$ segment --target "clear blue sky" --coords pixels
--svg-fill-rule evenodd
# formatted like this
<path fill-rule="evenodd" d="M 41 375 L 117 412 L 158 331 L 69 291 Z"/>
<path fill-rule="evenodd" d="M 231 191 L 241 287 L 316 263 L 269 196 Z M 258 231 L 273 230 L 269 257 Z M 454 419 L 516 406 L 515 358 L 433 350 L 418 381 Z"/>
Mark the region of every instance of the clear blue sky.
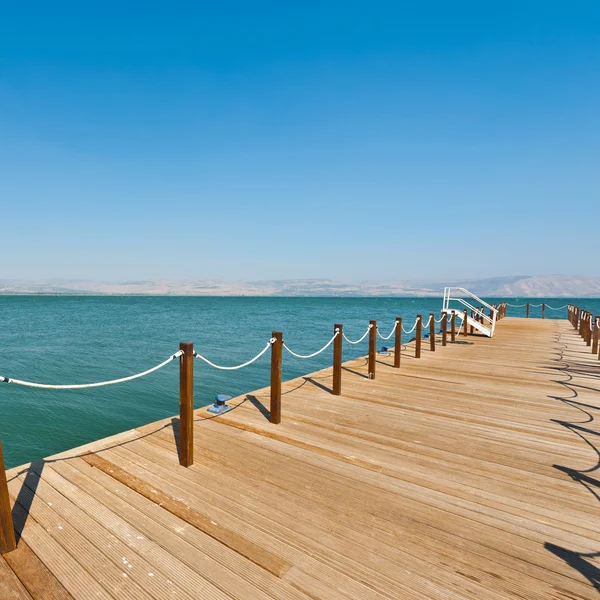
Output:
<path fill-rule="evenodd" d="M 2 2 L 0 9 L 0 132 L 1 278 L 184 279 L 244 279 L 328 277 L 346 280 L 564 273 L 599 276 L 600 158 L 600 1 L 438 2 L 261 2 L 58 2 Z"/>

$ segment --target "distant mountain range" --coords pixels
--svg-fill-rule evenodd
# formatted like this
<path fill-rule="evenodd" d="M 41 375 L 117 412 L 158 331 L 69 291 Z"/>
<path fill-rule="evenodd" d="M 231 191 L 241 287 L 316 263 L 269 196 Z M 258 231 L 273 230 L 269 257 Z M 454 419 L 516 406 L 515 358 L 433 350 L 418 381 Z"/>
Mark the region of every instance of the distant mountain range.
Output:
<path fill-rule="evenodd" d="M 6 295 L 23 294 L 70 295 L 175 295 L 198 296 L 422 296 L 442 296 L 444 286 L 454 286 L 465 287 L 477 295 L 491 297 L 600 297 L 600 277 L 586 277 L 550 275 L 546 276 L 520 276 L 458 280 L 445 280 L 366 281 L 353 284 L 324 279 L 271 280 L 246 282 L 234 281 L 204 280 L 172 281 L 168 280 L 150 280 L 115 282 L 59 279 L 35 281 L 7 279 L 0 279 L 0 294 Z"/>

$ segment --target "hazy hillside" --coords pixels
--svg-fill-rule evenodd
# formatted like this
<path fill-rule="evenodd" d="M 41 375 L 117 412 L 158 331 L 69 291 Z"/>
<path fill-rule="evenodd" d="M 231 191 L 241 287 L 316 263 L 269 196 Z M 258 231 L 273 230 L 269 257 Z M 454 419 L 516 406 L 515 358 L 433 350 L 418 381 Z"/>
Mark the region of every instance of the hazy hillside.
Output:
<path fill-rule="evenodd" d="M 600 297 L 600 278 L 572 276 L 514 276 L 497 278 L 484 278 L 448 281 L 421 280 L 362 282 L 353 284 L 321 279 L 240 282 L 203 280 L 189 281 L 146 280 L 142 281 L 104 282 L 81 280 L 48 280 L 42 281 L 0 280 L 0 294 L 53 294 L 166 295 L 197 295 L 210 296 L 229 295 L 268 296 L 431 296 L 442 295 L 444 285 L 465 287 L 478 295 L 504 297 Z"/>

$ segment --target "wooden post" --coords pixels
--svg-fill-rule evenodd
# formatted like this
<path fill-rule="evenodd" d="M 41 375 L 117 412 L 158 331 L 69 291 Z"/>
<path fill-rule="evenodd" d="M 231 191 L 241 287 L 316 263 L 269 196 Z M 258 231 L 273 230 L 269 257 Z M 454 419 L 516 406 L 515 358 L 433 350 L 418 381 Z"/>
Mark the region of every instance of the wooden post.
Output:
<path fill-rule="evenodd" d="M 464 324 L 463 322 L 464 327 L 463 336 L 466 337 L 468 336 L 468 309 L 465 308 L 464 313 Z"/>
<path fill-rule="evenodd" d="M 443 311 L 441 324 L 442 334 L 442 345 L 444 348 L 447 344 L 447 313 Z"/>
<path fill-rule="evenodd" d="M 377 334 L 377 323 L 375 320 L 371 320 L 370 323 L 371 327 L 369 333 L 369 343 L 368 366 L 368 375 L 369 379 L 375 379 L 376 369 L 376 356 Z"/>
<path fill-rule="evenodd" d="M 600 316 L 596 315 L 594 322 L 593 339 L 592 349 L 592 353 L 595 354 L 598 352 L 599 340 Z"/>
<path fill-rule="evenodd" d="M 435 350 L 435 317 L 433 312 L 431 312 L 430 315 L 430 330 L 429 334 L 430 340 L 430 349 L 433 353 Z"/>
<path fill-rule="evenodd" d="M 415 358 L 421 358 L 421 350 L 422 328 L 422 315 L 418 314 L 417 317 L 415 347 Z"/>
<path fill-rule="evenodd" d="M 586 332 L 586 336 L 585 338 L 587 347 L 592 345 L 592 317 L 591 313 L 588 313 L 587 317 L 587 321 L 585 330 Z"/>
<path fill-rule="evenodd" d="M 271 372 L 270 395 L 270 422 L 273 424 L 279 424 L 281 421 L 281 392 L 282 370 L 282 359 L 283 339 L 282 332 L 273 331 L 272 336 L 275 340 L 271 347 Z"/>
<path fill-rule="evenodd" d="M 473 325 L 470 325 L 470 334 L 472 334 L 474 333 L 474 329 Z M 471 314 L 471 318 L 474 319 L 475 317 L 474 311 L 472 309 Z"/>
<path fill-rule="evenodd" d="M 530 308 L 530 303 L 527 303 L 526 306 L 526 318 L 529 318 Z"/>
<path fill-rule="evenodd" d="M 451 320 L 451 342 L 455 342 L 456 340 L 456 313 L 453 309 L 452 311 Z"/>
<path fill-rule="evenodd" d="M 586 344 L 591 347 L 592 335 L 591 327 L 592 325 L 592 317 L 591 313 L 587 313 L 587 319 L 585 331 L 586 331 Z"/>
<path fill-rule="evenodd" d="M 193 344 L 189 342 L 180 342 L 180 349 L 184 352 L 180 357 L 180 409 L 179 432 L 179 460 L 181 465 L 185 467 L 191 466 L 194 461 L 194 428 L 193 424 L 194 398 L 194 353 Z"/>
<path fill-rule="evenodd" d="M 586 345 L 589 345 L 588 335 L 589 329 L 589 315 L 586 311 L 585 318 L 585 320 L 583 326 L 583 338 L 586 343 Z"/>
<path fill-rule="evenodd" d="M 334 341 L 333 350 L 333 382 L 332 389 L 333 395 L 341 396 L 342 376 L 342 360 L 343 336 L 342 338 L 343 326 L 337 323 L 334 327 L 334 334 L 337 329 L 338 333 Z"/>
<path fill-rule="evenodd" d="M 394 364 L 394 368 L 400 368 L 401 362 L 402 333 L 402 318 L 397 316 L 396 321 L 395 341 Z"/>
<path fill-rule="evenodd" d="M 0 442 L 0 554 L 7 554 L 16 549 L 16 542 L 9 495 L 8 490 L 1 441 Z"/>
<path fill-rule="evenodd" d="M 541 312 L 541 316 L 543 320 L 545 317 L 545 303 L 542 303 Z"/>

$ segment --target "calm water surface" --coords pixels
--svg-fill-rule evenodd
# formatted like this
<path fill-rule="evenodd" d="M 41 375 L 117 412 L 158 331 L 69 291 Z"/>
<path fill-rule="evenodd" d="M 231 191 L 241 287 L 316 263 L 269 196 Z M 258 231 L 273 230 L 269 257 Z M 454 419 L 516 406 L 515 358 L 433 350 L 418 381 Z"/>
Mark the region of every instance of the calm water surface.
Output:
<path fill-rule="evenodd" d="M 188 297 L 72 297 L 0 296 L 1 329 L 0 334 L 0 376 L 47 383 L 85 383 L 116 378 L 142 371 L 162 361 L 177 350 L 180 341 L 193 341 L 197 350 L 218 364 L 238 364 L 252 357 L 262 348 L 274 330 L 283 330 L 286 343 L 296 352 L 307 354 L 324 345 L 331 337 L 334 323 L 342 322 L 347 336 L 355 340 L 365 332 L 369 319 L 377 319 L 382 333 L 387 335 L 399 315 L 411 326 L 417 313 L 439 312 L 442 298 L 210 298 Z M 178 410 L 178 365 L 175 361 L 163 369 L 139 380 L 104 388 L 60 391 L 39 390 L 0 383 L 0 438 L 3 443 L 7 468 L 175 414 Z M 212 403 L 215 393 L 242 394 L 268 385 L 270 364 L 268 352 L 258 362 L 243 370 L 232 372 L 217 371 L 198 361 L 195 366 L 195 396 L 197 407 Z M 301 361 L 285 353 L 283 375 L 289 379 L 323 368 L 331 363 L 330 349 L 315 358 Z M 556 307 L 573 302 L 595 313 L 600 313 L 600 299 L 535 299 L 535 303 L 545 302 Z M 344 345 L 344 359 L 366 354 L 366 341 L 356 346 Z M 548 318 L 566 318 L 566 310 L 545 312 Z M 525 308 L 509 308 L 509 316 L 524 316 Z M 540 308 L 532 308 L 531 316 L 539 316 Z"/>

